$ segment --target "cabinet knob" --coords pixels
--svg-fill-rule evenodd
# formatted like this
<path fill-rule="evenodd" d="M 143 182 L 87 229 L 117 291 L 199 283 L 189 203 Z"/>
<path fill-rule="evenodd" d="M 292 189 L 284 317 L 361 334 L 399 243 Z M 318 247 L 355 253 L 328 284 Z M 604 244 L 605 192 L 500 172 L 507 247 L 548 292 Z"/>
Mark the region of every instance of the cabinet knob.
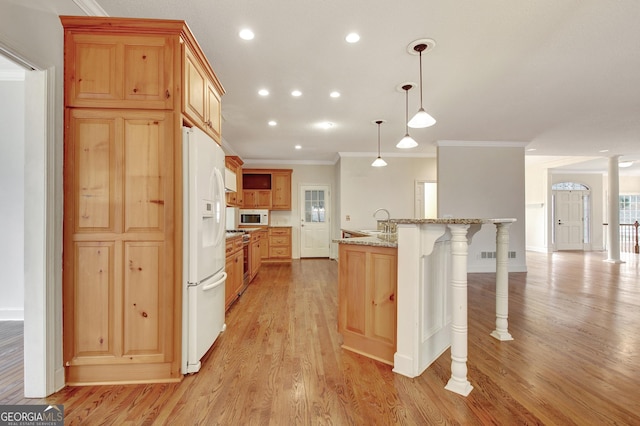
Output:
<path fill-rule="evenodd" d="M 391 294 L 389 298 L 390 301 L 394 301 L 395 299 L 395 295 L 393 294 Z"/>

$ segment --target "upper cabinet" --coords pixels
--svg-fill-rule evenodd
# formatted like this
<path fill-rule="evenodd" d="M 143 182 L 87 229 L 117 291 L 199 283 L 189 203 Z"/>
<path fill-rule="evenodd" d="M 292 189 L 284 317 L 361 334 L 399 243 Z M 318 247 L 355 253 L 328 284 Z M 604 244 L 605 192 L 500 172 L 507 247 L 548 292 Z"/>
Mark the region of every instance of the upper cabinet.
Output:
<path fill-rule="evenodd" d="M 221 142 L 221 96 L 222 88 L 218 82 L 207 71 L 199 56 L 194 54 L 188 47 L 185 52 L 184 73 L 184 113 L 192 122 L 203 130 L 219 143 Z"/>
<path fill-rule="evenodd" d="M 75 16 L 61 16 L 65 29 L 65 106 L 73 107 L 179 110 L 186 125 L 198 126 L 220 144 L 221 140 L 221 98 L 224 94 L 224 89 L 184 21 L 125 18 L 102 18 Z"/>
<path fill-rule="evenodd" d="M 243 189 L 242 185 L 243 183 L 242 167 L 243 161 L 237 156 L 225 156 L 225 166 L 236 174 L 236 192 L 230 192 L 226 193 L 226 202 L 227 206 L 236 207 L 243 207 Z"/>
<path fill-rule="evenodd" d="M 91 106 L 152 109 L 172 109 L 175 101 L 175 70 L 173 66 L 177 46 L 170 37 L 162 35 L 117 35 L 87 34 L 69 33 L 65 40 L 65 87 L 67 96 L 66 101 L 67 105 L 75 107 Z"/>
<path fill-rule="evenodd" d="M 246 208 L 265 208 L 271 210 L 291 210 L 291 185 L 292 169 L 243 169 L 243 194 L 244 198 L 243 206 Z"/>

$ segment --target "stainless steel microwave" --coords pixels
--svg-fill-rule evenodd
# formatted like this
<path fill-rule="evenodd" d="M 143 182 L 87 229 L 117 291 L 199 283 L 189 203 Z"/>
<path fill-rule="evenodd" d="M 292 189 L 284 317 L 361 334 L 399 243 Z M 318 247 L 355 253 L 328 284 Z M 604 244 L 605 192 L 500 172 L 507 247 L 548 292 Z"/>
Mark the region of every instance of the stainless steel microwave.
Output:
<path fill-rule="evenodd" d="M 269 226 L 269 211 L 266 209 L 239 209 L 239 224 L 244 226 L 248 225 L 263 226 Z"/>

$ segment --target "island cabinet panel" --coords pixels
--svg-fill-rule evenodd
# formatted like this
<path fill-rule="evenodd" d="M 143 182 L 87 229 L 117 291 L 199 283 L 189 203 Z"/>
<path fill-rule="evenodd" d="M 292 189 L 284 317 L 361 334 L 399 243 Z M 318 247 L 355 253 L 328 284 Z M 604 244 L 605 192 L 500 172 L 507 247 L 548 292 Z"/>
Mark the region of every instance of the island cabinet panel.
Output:
<path fill-rule="evenodd" d="M 393 248 L 350 244 L 339 244 L 339 301 L 338 328 L 343 338 L 343 348 L 347 349 L 392 365 L 396 346 L 396 319 L 397 307 L 396 302 L 397 280 L 397 249 Z"/>
<path fill-rule="evenodd" d="M 172 109 L 175 97 L 175 79 L 173 66 L 176 45 L 169 36 L 155 35 L 100 35 L 71 33 L 65 38 L 65 85 L 67 105 L 78 107 L 94 106 L 123 108 Z"/>

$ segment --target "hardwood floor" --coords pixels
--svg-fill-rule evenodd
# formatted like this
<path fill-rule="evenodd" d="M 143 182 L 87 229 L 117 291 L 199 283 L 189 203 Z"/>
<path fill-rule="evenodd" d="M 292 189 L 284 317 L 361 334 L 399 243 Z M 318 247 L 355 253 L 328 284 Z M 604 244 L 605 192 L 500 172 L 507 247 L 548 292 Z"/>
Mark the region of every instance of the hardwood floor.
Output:
<path fill-rule="evenodd" d="M 21 336 L 20 323 L 0 324 L 0 404 L 45 403 L 65 405 L 65 424 L 162 424 L 281 425 L 324 424 L 331 425 L 534 424 L 567 425 L 603 424 L 640 425 L 640 284 L 638 255 L 623 254 L 626 264 L 605 263 L 606 253 L 563 252 L 551 254 L 527 253 L 529 273 L 511 273 L 509 330 L 515 340 L 501 343 L 488 335 L 494 328 L 495 274 L 469 274 L 469 379 L 475 389 L 466 398 L 443 389 L 450 375 L 449 351 L 443 355 L 419 377 L 411 379 L 393 373 L 389 366 L 341 349 L 337 327 L 337 262 L 321 259 L 309 259 L 286 264 L 264 264 L 258 276 L 227 314 L 227 330 L 205 357 L 202 370 L 175 384 L 69 387 L 43 400 L 22 398 Z"/>

